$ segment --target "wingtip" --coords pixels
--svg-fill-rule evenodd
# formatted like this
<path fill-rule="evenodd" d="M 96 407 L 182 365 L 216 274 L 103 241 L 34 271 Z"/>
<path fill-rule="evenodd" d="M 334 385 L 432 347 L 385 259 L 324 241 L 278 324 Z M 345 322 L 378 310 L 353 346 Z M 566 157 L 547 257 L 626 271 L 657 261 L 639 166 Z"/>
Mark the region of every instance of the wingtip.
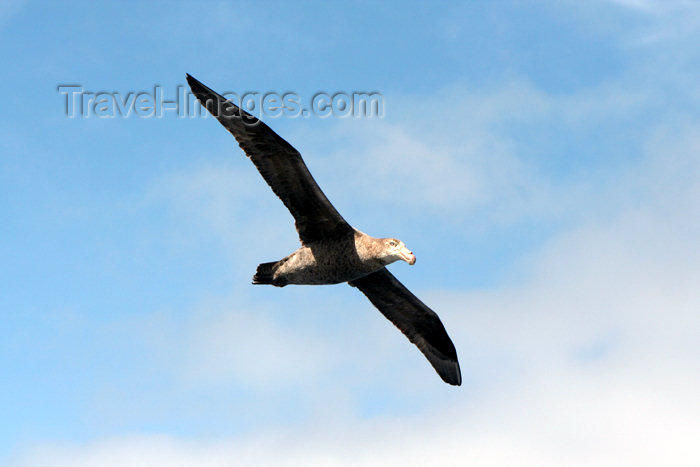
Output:
<path fill-rule="evenodd" d="M 454 383 L 451 383 L 456 386 L 461 386 L 462 382 L 461 370 L 458 362 L 456 360 L 455 362 L 456 378 Z"/>
<path fill-rule="evenodd" d="M 195 78 L 188 73 L 186 73 L 186 78 L 191 90 L 200 102 L 202 105 L 206 106 L 206 101 L 210 99 L 214 101 L 225 101 L 225 98 L 203 84 Z"/>
<path fill-rule="evenodd" d="M 192 76 L 188 73 L 186 73 L 186 78 L 189 85 L 192 91 L 197 97 L 201 102 L 205 102 L 206 98 L 211 98 L 215 100 L 225 101 L 226 99 L 208 87 Z"/>
<path fill-rule="evenodd" d="M 443 378 L 444 381 L 449 384 L 455 386 L 461 386 L 462 382 L 461 375 L 457 375 L 456 378 Z"/>
<path fill-rule="evenodd" d="M 454 386 L 461 386 L 462 380 L 459 364 L 456 360 L 446 361 L 445 360 L 439 361 L 429 360 L 438 374 L 444 382 Z"/>

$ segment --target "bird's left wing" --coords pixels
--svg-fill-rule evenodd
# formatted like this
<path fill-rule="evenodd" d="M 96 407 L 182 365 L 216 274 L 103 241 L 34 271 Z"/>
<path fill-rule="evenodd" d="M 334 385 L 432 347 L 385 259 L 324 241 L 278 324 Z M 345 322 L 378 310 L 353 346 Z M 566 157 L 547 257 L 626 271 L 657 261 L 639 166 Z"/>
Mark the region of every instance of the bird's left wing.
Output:
<path fill-rule="evenodd" d="M 423 353 L 444 381 L 453 385 L 461 385 L 461 374 L 455 347 L 452 342 L 437 314 L 428 307 L 414 295 L 389 272 L 385 267 L 378 271 L 358 279 L 349 282 L 350 285 L 358 288 L 382 314 L 401 330 Z"/>
<path fill-rule="evenodd" d="M 295 219 L 295 223 L 301 242 L 307 244 L 322 239 L 338 237 L 353 231 L 352 227 L 348 224 L 329 201 L 312 176 L 298 151 L 260 120 L 235 105 L 188 74 L 187 80 L 193 92 L 202 104 L 234 137 L 268 184 L 289 210 Z"/>

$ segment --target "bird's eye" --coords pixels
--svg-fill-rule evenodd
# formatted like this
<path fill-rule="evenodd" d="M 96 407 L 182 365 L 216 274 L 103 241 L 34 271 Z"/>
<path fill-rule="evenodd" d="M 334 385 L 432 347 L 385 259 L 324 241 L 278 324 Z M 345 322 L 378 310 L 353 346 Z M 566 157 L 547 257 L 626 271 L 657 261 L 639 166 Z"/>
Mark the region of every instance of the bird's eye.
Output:
<path fill-rule="evenodd" d="M 395 241 L 390 241 L 389 244 L 391 246 L 395 246 L 397 245 Z"/>

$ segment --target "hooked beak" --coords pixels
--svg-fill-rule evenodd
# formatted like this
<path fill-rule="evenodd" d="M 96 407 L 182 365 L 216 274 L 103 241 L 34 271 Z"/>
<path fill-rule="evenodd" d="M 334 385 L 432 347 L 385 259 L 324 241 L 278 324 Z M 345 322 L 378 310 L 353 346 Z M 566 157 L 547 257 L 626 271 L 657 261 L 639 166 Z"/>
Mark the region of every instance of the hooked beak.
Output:
<path fill-rule="evenodd" d="M 402 258 L 405 261 L 410 265 L 414 265 L 416 261 L 416 257 L 415 256 L 411 251 L 404 247 L 400 251 Z"/>

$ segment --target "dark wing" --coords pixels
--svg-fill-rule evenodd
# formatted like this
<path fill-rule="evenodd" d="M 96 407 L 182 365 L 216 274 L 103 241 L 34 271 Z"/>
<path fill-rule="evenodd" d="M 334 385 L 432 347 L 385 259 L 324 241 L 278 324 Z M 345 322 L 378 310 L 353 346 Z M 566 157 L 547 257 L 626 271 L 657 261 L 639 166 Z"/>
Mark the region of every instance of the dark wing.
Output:
<path fill-rule="evenodd" d="M 298 151 L 261 121 L 235 105 L 187 74 L 187 80 L 193 92 L 205 108 L 232 134 L 268 184 L 289 210 L 295 219 L 295 224 L 302 243 L 307 244 L 323 238 L 333 238 L 351 232 L 352 228 L 336 210 L 326 197 L 313 178 Z"/>
<path fill-rule="evenodd" d="M 461 385 L 461 374 L 455 348 L 437 314 L 430 309 L 397 280 L 385 267 L 378 271 L 348 283 L 361 290 L 380 312 L 402 331 L 423 353 L 444 381 L 453 385 Z"/>

